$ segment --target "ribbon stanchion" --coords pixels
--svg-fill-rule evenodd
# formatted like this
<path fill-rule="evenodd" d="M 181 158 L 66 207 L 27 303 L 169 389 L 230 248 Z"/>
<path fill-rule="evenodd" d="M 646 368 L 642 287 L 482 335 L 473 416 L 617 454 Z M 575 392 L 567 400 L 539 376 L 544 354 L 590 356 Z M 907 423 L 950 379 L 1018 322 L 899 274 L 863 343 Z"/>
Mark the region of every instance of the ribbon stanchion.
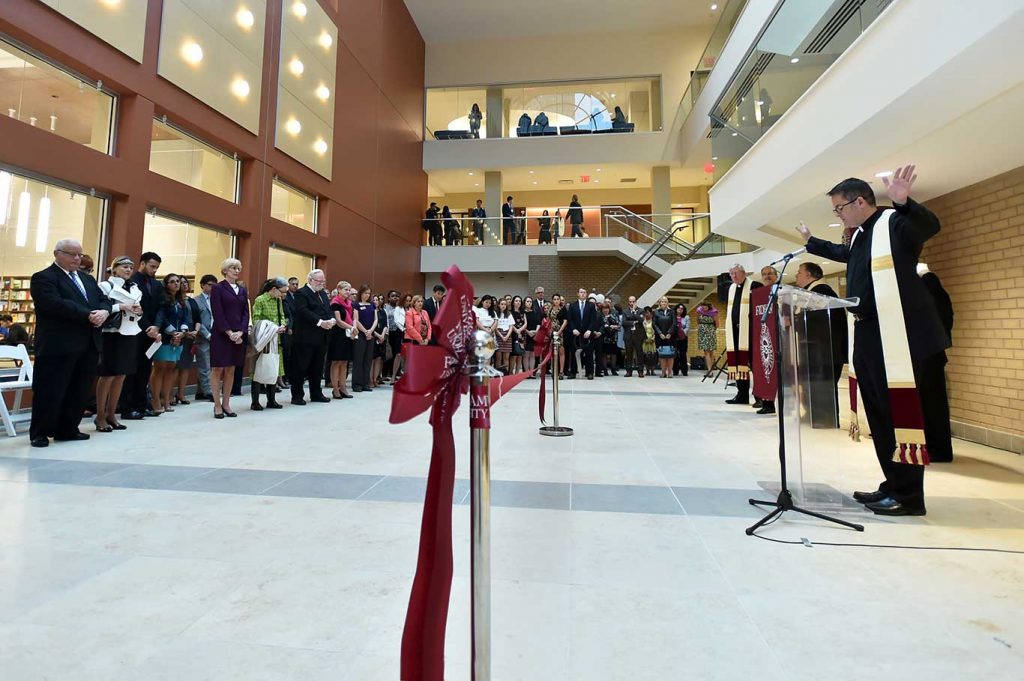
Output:
<path fill-rule="evenodd" d="M 552 437 L 564 437 L 573 435 L 574 431 L 571 427 L 559 425 L 559 375 L 561 370 L 560 351 L 562 344 L 561 333 L 557 330 L 552 332 L 552 355 L 553 359 L 552 368 L 552 398 L 553 424 L 540 427 L 539 434 Z M 541 391 L 543 396 L 544 387 L 542 382 Z M 541 407 L 543 423 L 543 401 Z"/>

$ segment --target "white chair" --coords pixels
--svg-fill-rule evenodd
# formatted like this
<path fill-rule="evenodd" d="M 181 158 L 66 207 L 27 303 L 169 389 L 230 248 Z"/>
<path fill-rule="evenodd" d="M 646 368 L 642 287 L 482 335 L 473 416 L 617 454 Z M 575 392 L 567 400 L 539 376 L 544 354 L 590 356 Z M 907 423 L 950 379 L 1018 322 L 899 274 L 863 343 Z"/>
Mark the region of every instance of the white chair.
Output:
<path fill-rule="evenodd" d="M 0 417 L 8 436 L 17 436 L 14 423 L 29 421 L 31 417 L 31 409 L 21 413 L 21 403 L 23 391 L 32 387 L 33 366 L 25 345 L 10 346 L 6 345 L 0 345 L 0 362 L 5 363 L 12 361 L 20 362 L 20 366 L 13 369 L 0 369 Z M 13 414 L 8 409 L 3 395 L 8 392 L 14 392 Z M 9 376 L 16 376 L 15 380 L 4 380 Z"/>

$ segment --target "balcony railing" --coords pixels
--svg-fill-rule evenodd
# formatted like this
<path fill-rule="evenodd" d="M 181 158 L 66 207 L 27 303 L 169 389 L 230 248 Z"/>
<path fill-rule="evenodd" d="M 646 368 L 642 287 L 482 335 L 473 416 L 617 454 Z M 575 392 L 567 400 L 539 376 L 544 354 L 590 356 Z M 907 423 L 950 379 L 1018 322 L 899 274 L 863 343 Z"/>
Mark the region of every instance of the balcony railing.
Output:
<path fill-rule="evenodd" d="M 797 0 L 784 0 L 761 31 L 710 112 L 712 148 L 716 180 L 730 168 L 777 122 L 890 4 L 890 0 L 838 0 L 819 7 L 819 11 L 809 11 L 808 3 Z"/>

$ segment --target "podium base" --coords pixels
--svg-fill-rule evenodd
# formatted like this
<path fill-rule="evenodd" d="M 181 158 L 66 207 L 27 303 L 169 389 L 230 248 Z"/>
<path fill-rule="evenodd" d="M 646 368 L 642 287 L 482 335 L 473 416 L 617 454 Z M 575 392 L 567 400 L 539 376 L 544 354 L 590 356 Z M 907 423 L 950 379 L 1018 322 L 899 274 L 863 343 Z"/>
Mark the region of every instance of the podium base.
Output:
<path fill-rule="evenodd" d="M 780 493 L 776 501 L 766 501 L 754 499 L 749 499 L 750 505 L 756 506 L 773 507 L 772 511 L 759 521 L 745 531 L 748 536 L 753 535 L 756 530 L 774 520 L 787 511 L 792 511 L 841 525 L 862 532 L 865 526 L 800 508 L 794 504 L 791 493 L 784 488 Z"/>
<path fill-rule="evenodd" d="M 539 429 L 539 433 L 542 435 L 554 437 L 562 437 L 571 436 L 575 433 L 572 428 L 563 426 L 544 426 Z"/>

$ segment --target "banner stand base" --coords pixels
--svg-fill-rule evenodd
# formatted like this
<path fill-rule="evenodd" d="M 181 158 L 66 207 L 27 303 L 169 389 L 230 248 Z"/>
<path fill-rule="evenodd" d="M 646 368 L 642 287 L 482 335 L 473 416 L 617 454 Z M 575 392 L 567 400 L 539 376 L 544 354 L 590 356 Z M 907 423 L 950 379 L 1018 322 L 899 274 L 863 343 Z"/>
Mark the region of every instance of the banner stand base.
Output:
<path fill-rule="evenodd" d="M 544 426 L 539 429 L 539 433 L 542 435 L 554 437 L 562 437 L 571 436 L 575 433 L 571 427 L 561 426 Z"/>

